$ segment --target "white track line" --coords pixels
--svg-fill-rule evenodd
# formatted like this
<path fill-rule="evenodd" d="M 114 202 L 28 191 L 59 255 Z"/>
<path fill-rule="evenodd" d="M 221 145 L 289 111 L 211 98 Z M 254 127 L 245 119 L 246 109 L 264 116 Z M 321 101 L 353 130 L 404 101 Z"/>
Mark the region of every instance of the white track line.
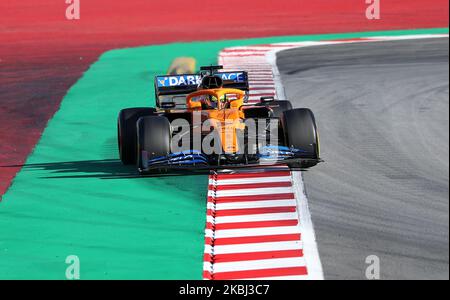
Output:
<path fill-rule="evenodd" d="M 279 258 L 259 260 L 240 261 L 234 262 L 215 263 L 214 271 L 218 273 L 223 272 L 241 271 L 248 270 L 252 270 L 271 269 L 275 265 L 279 268 L 292 267 L 296 267 L 305 266 L 305 259 L 301 257 L 297 257 L 293 258 Z"/>
<path fill-rule="evenodd" d="M 287 241 L 285 242 L 251 243 L 247 244 L 227 245 L 216 245 L 214 248 L 214 254 L 226 254 L 238 253 L 261 252 L 273 251 L 290 250 L 303 250 L 303 245 L 301 241 Z"/>
<path fill-rule="evenodd" d="M 273 188 L 260 188 L 250 189 L 238 190 L 240 189 L 232 190 L 219 190 L 215 193 L 217 198 L 228 196 L 243 196 L 260 195 L 275 194 L 279 194 L 292 193 L 292 188 L 290 187 L 277 187 Z"/>
<path fill-rule="evenodd" d="M 258 177 L 254 178 L 232 179 L 220 179 L 222 180 L 216 182 L 217 186 L 232 185 L 244 184 L 261 183 L 272 183 L 287 182 L 291 182 L 291 176 L 277 176 L 275 177 Z M 210 179 L 209 184 L 213 184 L 214 182 L 215 181 L 211 180 Z"/>
<path fill-rule="evenodd" d="M 218 210 L 238 209 L 253 208 L 276 207 L 292 206 L 296 206 L 297 204 L 294 198 L 290 200 L 279 200 L 257 201 L 239 202 L 217 203 L 215 209 Z M 210 204 L 212 203 L 207 203 Z"/>
<path fill-rule="evenodd" d="M 211 216 L 207 216 L 207 221 L 211 223 L 214 222 L 216 224 L 239 223 L 246 222 L 271 221 L 288 220 L 294 220 L 298 218 L 297 213 L 295 212 L 289 212 L 287 213 L 280 213 L 258 214 L 253 215 L 231 216 L 215 217 L 215 221 Z"/>
<path fill-rule="evenodd" d="M 298 234 L 299 230 L 298 226 L 282 226 L 280 227 L 269 227 L 257 228 L 235 229 L 228 229 L 216 230 L 214 231 L 210 229 L 206 229 L 205 233 L 207 237 L 222 238 L 240 237 L 257 236 L 273 235 L 290 234 Z"/>

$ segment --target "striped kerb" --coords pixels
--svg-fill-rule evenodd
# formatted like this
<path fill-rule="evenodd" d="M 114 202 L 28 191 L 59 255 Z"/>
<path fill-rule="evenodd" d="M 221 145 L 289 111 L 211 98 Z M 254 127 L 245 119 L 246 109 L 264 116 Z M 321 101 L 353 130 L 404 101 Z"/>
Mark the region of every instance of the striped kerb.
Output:
<path fill-rule="evenodd" d="M 204 278 L 220 280 L 235 279 L 260 279 L 274 277 L 300 278 L 308 275 L 306 264 L 304 259 L 302 242 L 299 224 L 299 216 L 292 183 L 291 173 L 286 167 L 276 170 L 265 170 L 241 171 L 237 173 L 215 173 L 210 175 L 209 182 L 207 222 L 205 233 Z"/>

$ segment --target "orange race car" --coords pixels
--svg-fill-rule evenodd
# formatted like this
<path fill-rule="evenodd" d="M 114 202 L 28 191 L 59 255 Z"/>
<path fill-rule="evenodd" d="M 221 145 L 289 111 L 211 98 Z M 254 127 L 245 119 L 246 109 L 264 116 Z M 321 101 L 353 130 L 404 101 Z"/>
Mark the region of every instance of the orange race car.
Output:
<path fill-rule="evenodd" d="M 314 116 L 311 110 L 304 108 L 293 109 L 290 101 L 271 98 L 261 98 L 261 102 L 254 104 L 247 104 L 249 87 L 247 73 L 243 71 L 233 72 L 220 72 L 221 66 L 201 67 L 199 74 L 156 76 L 155 81 L 156 103 L 157 108 L 128 108 L 120 111 L 118 121 L 118 141 L 120 157 L 124 164 L 136 164 L 140 172 L 159 171 L 170 169 L 213 169 L 286 164 L 292 168 L 309 168 L 320 162 L 319 153 L 319 140 Z"/>

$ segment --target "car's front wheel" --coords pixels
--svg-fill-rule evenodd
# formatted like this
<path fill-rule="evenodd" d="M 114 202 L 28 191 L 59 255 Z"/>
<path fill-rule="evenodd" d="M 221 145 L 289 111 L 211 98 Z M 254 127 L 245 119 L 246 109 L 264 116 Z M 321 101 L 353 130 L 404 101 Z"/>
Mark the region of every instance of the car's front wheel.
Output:
<path fill-rule="evenodd" d="M 139 170 L 144 169 L 146 163 L 145 159 L 149 160 L 158 157 L 167 156 L 170 152 L 170 147 L 171 133 L 169 120 L 163 116 L 149 116 L 145 117 L 141 117 L 137 123 L 137 166 Z M 142 155 L 143 151 L 146 151 L 146 157 Z"/>
<path fill-rule="evenodd" d="M 301 158 L 312 159 L 310 160 L 306 160 L 301 163 L 295 163 L 289 164 L 290 167 L 297 168 L 308 168 L 316 165 L 319 158 L 319 140 L 316 122 L 313 112 L 307 108 L 297 108 L 299 109 L 294 109 L 283 112 L 282 124 L 286 142 L 286 146 L 302 151 Z"/>
<path fill-rule="evenodd" d="M 137 142 L 136 135 L 137 137 L 136 125 L 139 118 L 145 116 L 149 116 L 154 115 L 156 110 L 153 108 L 148 108 L 142 107 L 140 108 L 129 108 L 121 110 L 118 117 L 117 128 L 117 136 L 120 159 L 121 159 L 122 163 L 127 165 L 136 163 L 137 156 L 136 158 L 137 149 L 136 148 Z"/>

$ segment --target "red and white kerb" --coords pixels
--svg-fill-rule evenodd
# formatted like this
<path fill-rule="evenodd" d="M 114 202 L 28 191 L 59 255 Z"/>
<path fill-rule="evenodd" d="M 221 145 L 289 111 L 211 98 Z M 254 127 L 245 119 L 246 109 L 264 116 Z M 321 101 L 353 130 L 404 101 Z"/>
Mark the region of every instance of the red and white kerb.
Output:
<path fill-rule="evenodd" d="M 218 280 L 241 279 L 268 279 L 285 278 L 300 279 L 308 274 L 303 251 L 302 239 L 299 226 L 299 215 L 290 171 L 286 168 L 264 171 L 231 173 L 215 173 L 210 175 L 207 211 L 207 223 L 205 233 L 204 278 Z"/>

